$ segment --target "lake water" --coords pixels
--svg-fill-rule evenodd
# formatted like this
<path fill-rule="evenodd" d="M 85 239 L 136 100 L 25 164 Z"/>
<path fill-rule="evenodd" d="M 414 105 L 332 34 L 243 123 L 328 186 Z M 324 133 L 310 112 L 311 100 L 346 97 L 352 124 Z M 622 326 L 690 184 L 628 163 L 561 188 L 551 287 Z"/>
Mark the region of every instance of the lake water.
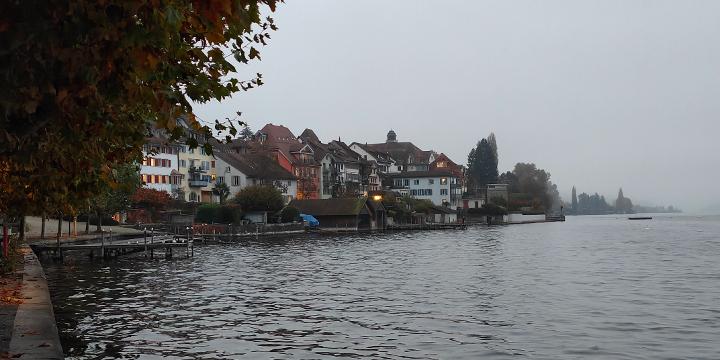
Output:
<path fill-rule="evenodd" d="M 264 358 L 483 359 L 527 358 L 532 359 L 720 359 L 720 217 L 657 216 L 651 221 L 630 221 L 620 216 L 569 217 L 567 222 L 490 227 L 480 226 L 463 231 L 443 231 L 331 236 L 305 236 L 283 241 L 257 240 L 237 244 L 197 247 L 192 259 L 154 260 L 126 258 L 103 262 L 80 259 L 46 267 L 65 353 L 76 359 L 123 358 L 166 358 L 189 359 Z"/>

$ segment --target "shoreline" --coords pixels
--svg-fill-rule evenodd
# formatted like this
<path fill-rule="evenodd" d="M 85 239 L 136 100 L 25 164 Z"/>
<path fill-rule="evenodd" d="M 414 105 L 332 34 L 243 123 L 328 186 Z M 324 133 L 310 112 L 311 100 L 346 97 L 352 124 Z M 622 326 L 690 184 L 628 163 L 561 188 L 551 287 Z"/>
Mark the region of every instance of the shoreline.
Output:
<path fill-rule="evenodd" d="M 45 273 L 36 255 L 28 246 L 24 246 L 24 268 L 22 272 L 22 287 L 20 291 L 20 297 L 23 301 L 18 307 L 15 315 L 9 347 L 9 354 L 12 358 L 25 359 L 63 359 L 64 357 Z"/>

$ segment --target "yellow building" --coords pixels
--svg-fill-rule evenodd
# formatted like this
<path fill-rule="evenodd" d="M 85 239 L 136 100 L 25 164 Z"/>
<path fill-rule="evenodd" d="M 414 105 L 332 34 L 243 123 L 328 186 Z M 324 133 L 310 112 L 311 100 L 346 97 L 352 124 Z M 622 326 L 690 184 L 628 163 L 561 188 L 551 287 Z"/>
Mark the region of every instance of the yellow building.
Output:
<path fill-rule="evenodd" d="M 184 194 L 185 200 L 190 201 L 208 203 L 215 202 L 212 192 L 216 178 L 216 159 L 211 155 L 206 154 L 202 146 L 191 150 L 186 144 L 181 144 L 178 155 L 179 163 L 178 172 L 182 176 L 182 180 L 178 186 L 183 190 Z"/>

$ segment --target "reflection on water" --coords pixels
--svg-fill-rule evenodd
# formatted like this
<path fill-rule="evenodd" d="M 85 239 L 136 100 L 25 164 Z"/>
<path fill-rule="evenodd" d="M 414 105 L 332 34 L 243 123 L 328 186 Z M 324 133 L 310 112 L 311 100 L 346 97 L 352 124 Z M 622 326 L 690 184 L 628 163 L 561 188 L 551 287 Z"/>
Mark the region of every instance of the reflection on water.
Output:
<path fill-rule="evenodd" d="M 66 261 L 64 265 L 48 264 L 47 271 L 65 350 L 69 358 L 316 358 L 329 357 L 415 359 L 438 358 L 504 358 L 514 356 L 533 358 L 618 358 L 647 359 L 670 358 L 716 359 L 720 353 L 720 222 L 719 218 L 660 217 L 648 222 L 630 222 L 621 217 L 574 217 L 563 223 L 471 228 L 465 231 L 372 234 L 334 237 L 306 236 L 281 241 L 259 241 L 196 248 L 194 259 L 164 260 L 122 259 L 104 262 Z"/>

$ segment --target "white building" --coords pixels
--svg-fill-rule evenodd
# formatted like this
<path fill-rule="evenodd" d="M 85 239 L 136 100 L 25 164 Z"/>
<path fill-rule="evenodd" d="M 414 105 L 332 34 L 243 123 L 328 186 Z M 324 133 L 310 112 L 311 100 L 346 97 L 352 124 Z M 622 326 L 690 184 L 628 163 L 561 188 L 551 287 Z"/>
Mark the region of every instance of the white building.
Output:
<path fill-rule="evenodd" d="M 434 204 L 440 206 L 446 206 L 454 208 L 460 205 L 456 197 L 451 196 L 452 191 L 459 185 L 459 179 L 453 175 L 450 171 L 438 170 L 433 171 L 410 171 L 390 175 L 393 180 L 392 190 L 397 191 L 402 194 L 406 194 L 414 198 L 430 200 Z"/>
<path fill-rule="evenodd" d="M 374 161 L 377 163 L 378 171 L 382 173 L 396 173 L 400 172 L 399 168 L 396 162 L 389 154 L 376 151 L 374 151 L 367 146 L 360 144 L 354 141 L 349 147 L 354 151 L 360 155 L 366 160 L 370 161 Z"/>
<path fill-rule="evenodd" d="M 179 147 L 176 145 L 167 144 L 165 139 L 154 137 L 147 140 L 143 148 L 143 161 L 140 168 L 140 174 L 145 187 L 166 192 L 172 194 L 173 187 L 179 185 L 182 178 L 178 171 L 178 157 Z"/>
<path fill-rule="evenodd" d="M 217 183 L 226 183 L 230 191 L 230 198 L 234 197 L 239 191 L 248 186 L 261 185 L 271 185 L 277 188 L 282 194 L 287 205 L 294 198 L 297 193 L 297 181 L 296 177 L 267 156 L 256 154 L 245 154 L 216 152 L 216 167 L 217 171 L 216 180 Z"/>

